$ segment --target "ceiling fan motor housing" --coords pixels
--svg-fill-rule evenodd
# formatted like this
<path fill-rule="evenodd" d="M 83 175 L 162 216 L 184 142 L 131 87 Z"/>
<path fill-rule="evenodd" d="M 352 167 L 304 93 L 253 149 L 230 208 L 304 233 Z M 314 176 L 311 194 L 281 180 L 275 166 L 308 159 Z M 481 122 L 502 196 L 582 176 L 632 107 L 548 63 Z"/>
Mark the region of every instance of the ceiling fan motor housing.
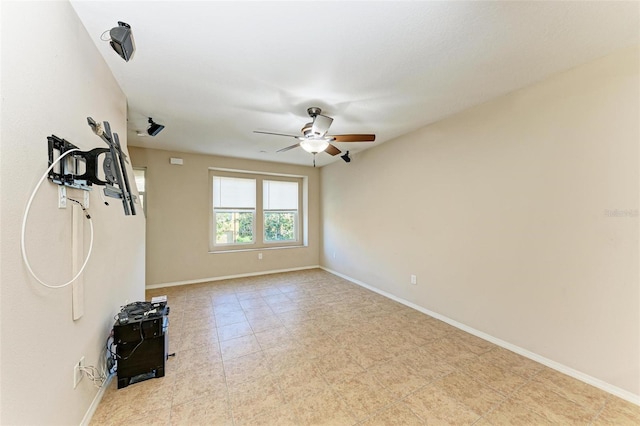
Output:
<path fill-rule="evenodd" d="M 310 122 L 305 124 L 301 131 L 303 134 L 305 138 L 314 138 L 321 135 L 317 135 L 313 133 L 313 124 L 314 123 Z"/>

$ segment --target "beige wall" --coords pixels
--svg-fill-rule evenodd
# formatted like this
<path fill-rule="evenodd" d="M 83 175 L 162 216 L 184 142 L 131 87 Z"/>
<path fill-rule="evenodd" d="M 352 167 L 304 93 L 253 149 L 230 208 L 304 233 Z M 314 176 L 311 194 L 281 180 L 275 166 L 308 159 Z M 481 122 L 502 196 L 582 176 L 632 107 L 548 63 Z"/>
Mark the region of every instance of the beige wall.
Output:
<path fill-rule="evenodd" d="M 73 367 L 83 355 L 87 365 L 99 366 L 104 358 L 106 340 L 113 323 L 113 317 L 125 300 L 140 300 L 144 295 L 144 216 L 125 217 L 120 203 L 114 201 L 109 208 L 100 203 L 97 186 L 90 196 L 90 211 L 95 229 L 95 242 L 92 256 L 82 277 L 84 284 L 84 316 L 75 322 L 72 318 L 72 287 L 53 290 L 42 287 L 30 277 L 21 259 L 20 232 L 23 213 L 28 199 L 38 180 L 47 168 L 47 136 L 53 134 L 66 139 L 85 150 L 106 145 L 87 127 L 86 116 L 109 121 L 126 148 L 126 99 L 91 39 L 100 34 L 88 35 L 68 2 L 2 2 L 1 32 L 2 36 L 0 174 L 0 252 L 0 324 L 1 328 L 0 367 L 0 425 L 80 424 L 98 391 L 86 377 L 75 390 L 73 384 Z M 46 281 L 59 284 L 71 278 L 72 236 L 71 207 L 62 210 L 57 208 L 57 186 L 45 181 L 36 197 L 28 220 L 27 249 L 34 270 Z M 88 246 L 89 229 L 86 221 L 77 230 L 84 233 L 84 245 Z M 71 190 L 67 195 L 82 197 L 81 191 Z"/>
<path fill-rule="evenodd" d="M 178 283 L 229 276 L 314 266 L 319 265 L 319 170 L 311 167 L 297 166 L 213 156 L 191 154 L 131 147 L 132 160 L 135 167 L 146 167 L 147 217 L 147 256 L 146 269 L 147 285 Z M 308 208 L 309 228 L 307 247 L 226 253 L 209 253 L 209 226 L 210 194 L 209 171 L 210 167 L 296 175 L 308 177 L 309 204 Z M 170 165 L 170 157 L 183 158 L 184 165 Z M 258 252 L 263 253 L 263 260 L 258 260 Z"/>
<path fill-rule="evenodd" d="M 637 48 L 590 63 L 457 115 L 357 155 L 350 164 L 339 162 L 321 169 L 323 236 L 321 262 L 324 266 L 597 379 L 631 394 L 640 395 L 640 311 L 638 234 L 640 80 Z M 606 211 L 632 209 L 632 217 L 609 217 Z M 410 274 L 417 274 L 417 286 L 410 285 Z"/>

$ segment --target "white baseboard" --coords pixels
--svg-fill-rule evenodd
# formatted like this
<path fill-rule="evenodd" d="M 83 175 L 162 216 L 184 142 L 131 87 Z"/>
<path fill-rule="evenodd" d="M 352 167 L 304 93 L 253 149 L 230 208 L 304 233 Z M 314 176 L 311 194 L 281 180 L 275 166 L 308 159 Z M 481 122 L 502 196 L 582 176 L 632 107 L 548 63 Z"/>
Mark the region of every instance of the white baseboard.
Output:
<path fill-rule="evenodd" d="M 468 326 L 420 306 L 387 292 L 367 284 L 363 282 L 320 265 L 321 269 L 345 279 L 379 294 L 412 308 L 480 338 L 523 356 L 576 379 L 591 385 L 634 404 L 640 405 L 640 395 L 637 395 L 574 369 L 515 345 Z"/>
<path fill-rule="evenodd" d="M 264 271 L 242 274 L 214 277 L 205 278 L 183 281 L 168 282 L 164 283 L 147 285 L 144 289 L 153 289 L 176 286 L 196 284 L 214 281 L 218 281 L 230 279 L 256 276 L 287 272 L 299 271 L 300 270 L 315 269 L 322 268 L 318 265 L 311 265 L 313 266 L 308 266 L 284 269 Z"/>
<path fill-rule="evenodd" d="M 90 406 L 80 424 L 80 426 L 88 426 L 96 410 L 104 395 L 106 390 L 108 387 L 115 373 L 109 375 L 101 387 L 100 387 L 98 392 L 94 398 Z"/>

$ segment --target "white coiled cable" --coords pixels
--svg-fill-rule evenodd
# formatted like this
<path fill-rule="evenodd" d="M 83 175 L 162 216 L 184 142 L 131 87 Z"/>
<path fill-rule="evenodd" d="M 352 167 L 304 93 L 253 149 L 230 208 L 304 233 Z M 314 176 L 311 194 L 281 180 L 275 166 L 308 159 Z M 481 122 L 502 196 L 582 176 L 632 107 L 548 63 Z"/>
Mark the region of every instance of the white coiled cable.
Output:
<path fill-rule="evenodd" d="M 29 262 L 26 252 L 26 248 L 25 239 L 27 219 L 31 206 L 36 194 L 44 180 L 46 179 L 50 171 L 64 158 L 68 155 L 76 151 L 81 151 L 78 149 L 72 149 L 65 152 L 58 157 L 45 172 L 39 180 L 30 197 L 27 204 L 23 218 L 22 224 L 21 239 L 22 258 L 29 272 L 33 277 L 37 281 L 42 285 L 48 288 L 63 288 L 74 282 L 83 272 L 91 256 L 94 238 L 94 231 L 92 221 L 89 215 L 86 216 L 89 221 L 90 227 L 90 242 L 88 252 L 85 260 L 81 267 L 75 276 L 65 283 L 58 285 L 54 285 L 48 284 L 38 277 L 34 272 Z"/>

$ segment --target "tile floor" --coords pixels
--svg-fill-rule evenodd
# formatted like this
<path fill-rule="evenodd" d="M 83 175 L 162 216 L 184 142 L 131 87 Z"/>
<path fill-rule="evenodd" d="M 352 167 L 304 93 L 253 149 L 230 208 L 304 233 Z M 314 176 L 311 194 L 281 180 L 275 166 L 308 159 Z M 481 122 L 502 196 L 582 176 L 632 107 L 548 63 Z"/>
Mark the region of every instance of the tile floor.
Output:
<path fill-rule="evenodd" d="M 442 322 L 321 270 L 301 271 L 148 291 L 147 298 L 166 293 L 170 307 L 169 350 L 177 355 L 167 361 L 166 376 L 133 384 L 120 390 L 116 389 L 116 379 L 112 380 L 91 422 L 95 425 L 367 425 L 469 424 L 482 425 L 606 424 L 615 425 L 640 424 L 640 407 L 634 405 L 457 329 Z"/>

